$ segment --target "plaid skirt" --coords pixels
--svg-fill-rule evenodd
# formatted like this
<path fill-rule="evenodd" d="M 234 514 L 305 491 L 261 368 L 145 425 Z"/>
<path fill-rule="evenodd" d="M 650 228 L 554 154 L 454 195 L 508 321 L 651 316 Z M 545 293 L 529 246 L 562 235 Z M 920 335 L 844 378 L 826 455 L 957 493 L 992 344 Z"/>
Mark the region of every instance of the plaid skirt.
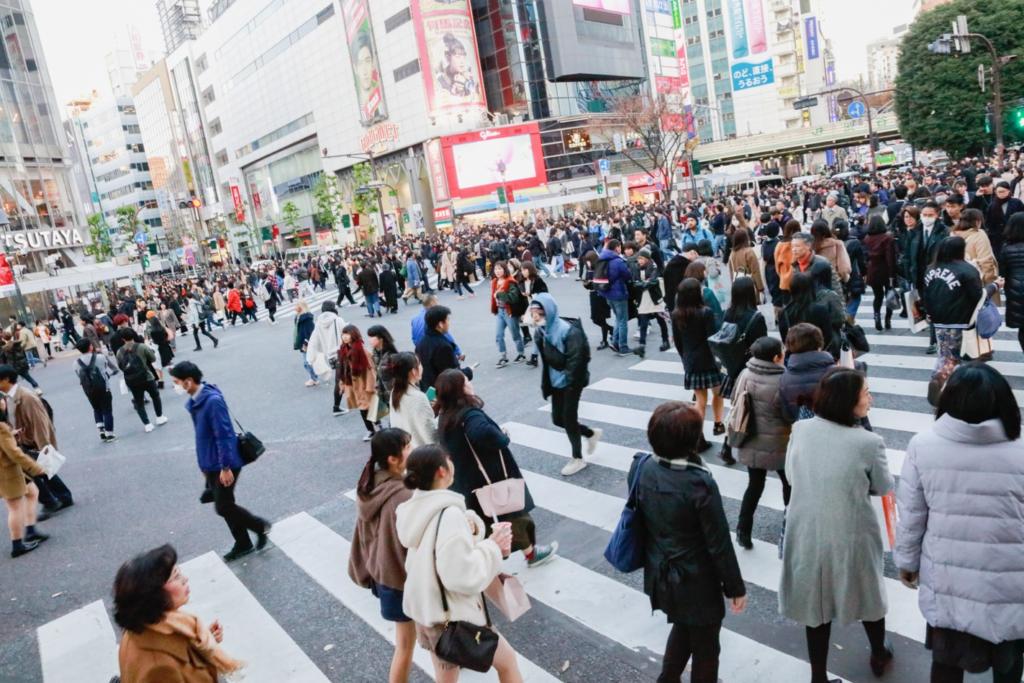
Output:
<path fill-rule="evenodd" d="M 684 390 L 709 389 L 721 385 L 726 377 L 720 370 L 710 370 L 706 371 L 693 373 L 686 373 L 684 376 Z"/>

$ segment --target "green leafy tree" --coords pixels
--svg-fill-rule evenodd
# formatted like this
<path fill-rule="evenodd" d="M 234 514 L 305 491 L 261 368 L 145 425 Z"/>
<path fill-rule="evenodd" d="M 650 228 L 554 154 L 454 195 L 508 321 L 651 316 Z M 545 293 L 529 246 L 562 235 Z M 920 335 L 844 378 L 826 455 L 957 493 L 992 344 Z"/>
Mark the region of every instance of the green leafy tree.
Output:
<path fill-rule="evenodd" d="M 360 193 L 359 189 L 374 181 L 373 169 L 368 162 L 363 162 L 352 167 L 352 171 L 355 188 L 352 204 L 353 211 L 361 214 L 368 215 L 379 212 L 378 211 L 376 190 L 365 190 Z"/>
<path fill-rule="evenodd" d="M 138 217 L 138 212 L 136 206 L 121 206 L 116 209 L 117 223 L 120 233 L 124 236 L 125 240 L 124 247 L 127 254 L 135 253 L 138 248 L 134 242 L 134 237 L 139 231 L 148 236 L 149 232 L 148 225 L 141 221 Z"/>
<path fill-rule="evenodd" d="M 113 255 L 113 248 L 110 239 L 109 227 L 106 222 L 102 214 L 96 213 L 89 216 L 87 221 L 90 238 L 90 243 L 83 248 L 85 254 L 94 257 L 97 262 L 104 262 L 109 260 Z"/>
<path fill-rule="evenodd" d="M 977 71 L 980 63 L 987 69 L 992 65 L 991 54 L 980 40 L 971 40 L 970 54 L 932 54 L 926 46 L 951 29 L 951 22 L 960 14 L 966 15 L 970 32 L 984 35 L 993 43 L 998 55 L 1016 54 L 1023 57 L 1005 65 L 1002 70 L 1002 89 L 1004 105 L 1004 140 L 1006 144 L 1024 139 L 1024 132 L 1014 127 L 1011 117 L 1016 101 L 1024 95 L 1024 33 L 1019 29 L 1024 23 L 1024 2 L 979 3 L 975 0 L 955 0 L 920 15 L 914 22 L 902 42 L 896 81 L 895 107 L 904 139 L 919 149 L 943 149 L 953 158 L 976 153 L 994 146 L 994 134 L 985 131 L 986 106 L 992 99 L 991 83 L 987 84 L 985 94 L 980 93 L 977 83 Z"/>
<path fill-rule="evenodd" d="M 342 216 L 346 213 L 340 195 L 337 177 L 332 173 L 323 173 L 312 191 L 315 202 L 315 213 L 314 217 L 317 225 L 330 227 L 333 231 L 342 220 Z"/>
<path fill-rule="evenodd" d="M 281 221 L 286 226 L 293 230 L 297 228 L 299 219 L 301 215 L 299 209 L 293 202 L 289 201 L 282 206 L 281 213 Z"/>

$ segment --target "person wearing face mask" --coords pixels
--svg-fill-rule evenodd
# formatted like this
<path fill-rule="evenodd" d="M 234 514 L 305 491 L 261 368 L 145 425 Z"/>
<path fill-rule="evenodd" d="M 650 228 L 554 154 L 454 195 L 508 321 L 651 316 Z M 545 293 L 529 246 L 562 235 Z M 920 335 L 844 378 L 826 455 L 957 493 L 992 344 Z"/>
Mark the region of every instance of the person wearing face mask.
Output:
<path fill-rule="evenodd" d="M 939 208 L 935 202 L 929 201 L 920 209 L 913 206 L 906 207 L 903 212 L 904 222 L 907 228 L 907 234 L 902 259 L 902 269 L 905 279 L 922 295 L 919 305 L 923 308 L 925 304 L 923 298 L 925 273 L 934 261 L 939 245 L 949 234 L 949 227 L 943 222 L 937 220 Z M 961 195 L 952 195 L 947 200 L 947 208 L 959 216 L 963 201 Z M 929 321 L 930 342 L 926 352 L 930 356 L 938 351 L 934 325 Z"/>
<path fill-rule="evenodd" d="M 1016 213 L 1024 212 L 1024 202 L 1012 196 L 1009 182 L 1001 181 L 995 185 L 994 197 L 985 216 L 985 231 L 989 238 L 994 255 L 998 258 L 1001 252 L 1003 243 L 1003 234 L 1009 218 Z"/>
<path fill-rule="evenodd" d="M 176 394 L 190 396 L 185 406 L 192 418 L 195 430 L 195 442 L 198 465 L 206 481 L 206 491 L 201 501 L 212 500 L 216 513 L 225 520 L 234 539 L 234 546 L 223 558 L 229 562 L 265 548 L 271 527 L 270 522 L 253 514 L 235 503 L 235 489 L 243 464 L 239 453 L 238 438 L 224 396 L 216 386 L 203 381 L 203 373 L 193 362 L 184 361 L 175 365 L 170 371 Z M 253 545 L 249 532 L 256 534 L 257 543 Z"/>

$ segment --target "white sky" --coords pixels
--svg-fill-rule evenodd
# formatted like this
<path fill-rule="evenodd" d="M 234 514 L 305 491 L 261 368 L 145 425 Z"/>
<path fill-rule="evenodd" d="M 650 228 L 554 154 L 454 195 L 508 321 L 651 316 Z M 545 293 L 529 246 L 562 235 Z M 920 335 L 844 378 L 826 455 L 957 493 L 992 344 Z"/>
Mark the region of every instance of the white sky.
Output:
<path fill-rule="evenodd" d="M 58 102 L 62 106 L 73 97 L 87 94 L 94 88 L 106 93 L 109 88 L 103 59 L 114 45 L 128 46 L 128 24 L 138 27 L 145 48 L 162 53 L 163 45 L 154 0 L 31 0 Z M 824 33 L 832 42 L 836 57 L 837 75 L 840 80 L 853 79 L 867 71 L 866 43 L 890 35 L 893 27 L 910 20 L 912 0 L 820 0 Z"/>
<path fill-rule="evenodd" d="M 129 33 L 128 26 L 133 24 L 140 33 L 144 49 L 163 54 L 163 42 L 154 0 L 30 0 L 48 67 L 62 115 L 66 114 L 64 106 L 71 98 L 88 94 L 94 89 L 108 94 L 109 85 L 104 58 L 116 45 L 128 50 Z"/>
<path fill-rule="evenodd" d="M 866 45 L 876 39 L 891 36 L 893 27 L 909 22 L 912 14 L 912 0 L 819 0 L 823 34 L 832 41 L 838 80 L 856 79 L 861 74 L 867 79 L 867 58 Z"/>

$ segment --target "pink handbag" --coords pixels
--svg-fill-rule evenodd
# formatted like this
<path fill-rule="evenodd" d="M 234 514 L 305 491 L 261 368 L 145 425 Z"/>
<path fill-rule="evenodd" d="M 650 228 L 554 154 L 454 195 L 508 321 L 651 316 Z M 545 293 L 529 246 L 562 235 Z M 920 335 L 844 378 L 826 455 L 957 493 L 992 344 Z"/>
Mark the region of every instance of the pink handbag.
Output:
<path fill-rule="evenodd" d="M 483 593 L 510 621 L 514 621 L 531 608 L 531 604 L 526 592 L 520 581 L 516 577 L 503 573 L 499 573 Z"/>
<path fill-rule="evenodd" d="M 508 478 L 508 473 L 503 454 L 499 451 L 502 467 L 505 479 L 492 483 L 468 437 L 466 437 L 467 444 L 487 484 L 473 491 L 485 515 L 492 518 L 507 514 L 521 511 L 525 506 L 525 481 L 520 478 Z"/>

